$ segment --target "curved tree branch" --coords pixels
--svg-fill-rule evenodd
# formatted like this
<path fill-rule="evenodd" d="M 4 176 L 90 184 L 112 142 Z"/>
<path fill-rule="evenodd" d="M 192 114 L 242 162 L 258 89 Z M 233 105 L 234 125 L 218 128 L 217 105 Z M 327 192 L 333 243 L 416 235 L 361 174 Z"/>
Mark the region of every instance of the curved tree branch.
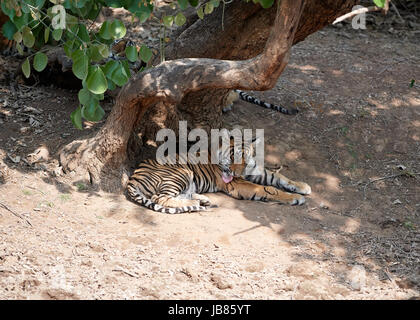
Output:
<path fill-rule="evenodd" d="M 278 7 L 275 22 L 263 52 L 254 58 L 242 61 L 235 61 L 199 58 L 182 59 L 163 62 L 148 72 L 140 74 L 129 82 L 121 91 L 117 99 L 128 104 L 139 103 L 144 106 L 152 104 L 160 100 L 170 101 L 174 103 L 180 102 L 184 95 L 191 92 L 209 88 L 235 88 L 247 90 L 266 90 L 274 86 L 278 78 L 287 64 L 290 50 L 304 6 L 304 0 L 282 0 Z"/>

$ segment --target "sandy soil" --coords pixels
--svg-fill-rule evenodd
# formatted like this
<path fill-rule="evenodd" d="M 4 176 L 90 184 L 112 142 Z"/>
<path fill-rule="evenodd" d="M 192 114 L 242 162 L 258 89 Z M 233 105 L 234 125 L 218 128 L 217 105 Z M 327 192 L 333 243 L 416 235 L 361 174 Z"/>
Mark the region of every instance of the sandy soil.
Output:
<path fill-rule="evenodd" d="M 109 194 L 92 190 L 90 186 L 61 175 L 56 158 L 58 148 L 75 139 L 89 135 L 103 124 L 90 125 L 83 133 L 72 127 L 69 116 L 76 105 L 76 93 L 67 90 L 40 86 L 29 87 L 15 82 L 3 72 L 0 87 L 0 299 L 406 299 L 420 296 L 419 244 L 420 186 L 420 90 L 418 84 L 410 88 L 410 81 L 420 76 L 420 41 L 415 37 L 403 37 L 392 33 L 329 27 L 294 47 L 290 63 L 274 90 L 255 94 L 271 102 L 298 106 L 301 112 L 296 117 L 286 116 L 241 102 L 226 116 L 226 127 L 265 128 L 266 164 L 291 178 L 309 183 L 313 191 L 304 206 L 292 207 L 277 204 L 235 200 L 223 194 L 208 195 L 220 207 L 212 211 L 172 216 L 153 212 L 129 202 L 122 194 Z M 0 57 L 0 68 L 18 66 L 12 58 Z M 111 101 L 105 107 L 109 112 Z"/>

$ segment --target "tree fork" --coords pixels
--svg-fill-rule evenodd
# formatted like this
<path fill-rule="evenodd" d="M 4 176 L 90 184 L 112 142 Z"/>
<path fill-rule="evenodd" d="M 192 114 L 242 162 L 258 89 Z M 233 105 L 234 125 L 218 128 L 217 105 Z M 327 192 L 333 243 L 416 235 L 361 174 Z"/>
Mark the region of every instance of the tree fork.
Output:
<path fill-rule="evenodd" d="M 236 88 L 246 90 L 266 90 L 273 87 L 287 63 L 294 37 L 304 6 L 304 0 L 283 0 L 278 6 L 276 16 L 273 27 L 263 51 L 259 56 L 242 61 L 236 61 L 199 58 L 193 58 L 167 61 L 162 63 L 146 72 L 139 73 L 124 86 L 117 97 L 115 105 L 101 130 L 94 137 L 84 141 L 75 141 L 65 147 L 60 153 L 60 161 L 65 171 L 87 172 L 92 183 L 110 191 L 118 189 L 125 185 L 127 177 L 127 144 L 136 124 L 150 106 L 157 104 L 170 105 L 177 105 L 187 93 L 212 88 Z M 120 178 L 115 181 L 116 176 Z"/>

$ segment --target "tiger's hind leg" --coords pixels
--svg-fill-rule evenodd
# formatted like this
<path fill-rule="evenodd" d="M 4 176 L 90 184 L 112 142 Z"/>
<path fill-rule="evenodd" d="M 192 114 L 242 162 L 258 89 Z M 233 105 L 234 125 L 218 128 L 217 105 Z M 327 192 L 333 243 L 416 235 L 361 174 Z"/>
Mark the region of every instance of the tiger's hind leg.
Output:
<path fill-rule="evenodd" d="M 171 195 L 161 194 L 157 195 L 153 195 L 151 198 L 151 201 L 163 207 L 174 208 L 197 208 L 201 207 L 200 205 L 200 201 L 198 200 L 186 199 L 182 197 L 175 197 Z"/>
<path fill-rule="evenodd" d="M 270 186 L 283 189 L 290 192 L 297 193 L 304 195 L 309 195 L 311 192 L 311 188 L 308 184 L 304 182 L 294 181 L 290 179 L 279 173 L 266 169 L 265 168 L 263 174 L 259 175 L 254 175 L 246 176 L 246 180 L 255 183 L 263 185 Z"/>
<path fill-rule="evenodd" d="M 231 196 L 237 199 L 244 200 L 252 200 L 269 201 L 273 201 L 285 204 L 296 205 L 300 205 L 304 203 L 305 199 L 302 195 L 291 193 L 285 192 L 274 187 L 270 186 L 265 186 L 258 184 L 256 184 L 240 178 L 235 178 L 232 182 L 224 186 L 224 191 Z"/>
<path fill-rule="evenodd" d="M 273 173 L 275 177 L 276 183 L 274 186 L 278 187 L 283 188 L 288 191 L 297 193 L 305 195 L 307 195 L 311 194 L 311 188 L 307 183 L 298 181 L 294 181 L 288 178 L 281 174 L 280 173 L 272 172 Z"/>

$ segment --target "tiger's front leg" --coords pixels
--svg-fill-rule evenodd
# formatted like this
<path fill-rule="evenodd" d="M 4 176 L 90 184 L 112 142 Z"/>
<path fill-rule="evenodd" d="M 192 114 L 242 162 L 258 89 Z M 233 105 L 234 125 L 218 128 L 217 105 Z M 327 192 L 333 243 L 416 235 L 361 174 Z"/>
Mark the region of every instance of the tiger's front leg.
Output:
<path fill-rule="evenodd" d="M 285 192 L 271 186 L 265 186 L 253 183 L 249 181 L 239 178 L 235 178 L 229 183 L 224 185 L 224 192 L 237 199 L 249 200 L 272 201 L 279 202 L 285 204 L 296 205 L 300 205 L 304 203 L 305 199 L 302 195 Z"/>
<path fill-rule="evenodd" d="M 282 188 L 288 191 L 305 195 L 309 195 L 311 192 L 311 187 L 307 183 L 294 181 L 290 179 L 279 173 L 266 169 L 264 169 L 263 174 L 259 175 L 250 175 L 245 177 L 245 179 L 251 182 L 263 185 L 276 187 L 277 188 Z"/>

